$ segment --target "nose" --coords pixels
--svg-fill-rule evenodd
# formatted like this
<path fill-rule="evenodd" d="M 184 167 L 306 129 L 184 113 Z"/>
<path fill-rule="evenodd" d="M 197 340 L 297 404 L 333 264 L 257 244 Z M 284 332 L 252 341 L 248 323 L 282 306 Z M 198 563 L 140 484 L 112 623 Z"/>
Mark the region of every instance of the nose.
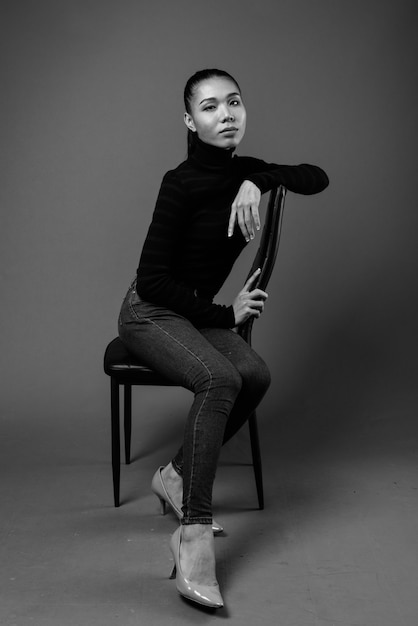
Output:
<path fill-rule="evenodd" d="M 231 111 L 227 105 L 224 105 L 221 109 L 221 117 L 222 121 L 233 121 L 235 118 L 232 111 Z"/>

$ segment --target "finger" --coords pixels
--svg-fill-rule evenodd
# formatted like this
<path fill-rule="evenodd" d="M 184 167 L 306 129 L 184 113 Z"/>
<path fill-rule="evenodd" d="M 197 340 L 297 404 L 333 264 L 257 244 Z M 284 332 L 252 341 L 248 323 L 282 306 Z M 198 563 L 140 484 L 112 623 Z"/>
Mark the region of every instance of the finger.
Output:
<path fill-rule="evenodd" d="M 241 210 L 238 214 L 238 223 L 242 233 L 247 243 L 248 243 L 250 239 L 250 235 L 248 231 L 245 218 L 245 214 Z"/>
<path fill-rule="evenodd" d="M 260 230 L 261 224 L 259 215 L 258 206 L 252 206 L 252 215 L 256 229 L 258 230 L 256 231 Z"/>
<path fill-rule="evenodd" d="M 247 306 L 251 309 L 256 309 L 262 311 L 264 310 L 264 301 L 262 300 L 257 300 L 259 301 L 254 300 L 250 300 L 247 304 Z"/>
<path fill-rule="evenodd" d="M 249 293 L 250 298 L 260 298 L 264 301 L 268 298 L 268 294 L 262 290 L 258 288 L 255 289 Z"/>
<path fill-rule="evenodd" d="M 254 229 L 254 224 L 253 215 L 251 210 L 251 206 L 245 210 L 245 222 L 247 231 L 251 240 L 254 239 L 255 234 Z"/>
<path fill-rule="evenodd" d="M 258 278 L 260 273 L 261 273 L 261 268 L 258 268 L 250 277 L 247 281 L 244 287 L 244 290 L 249 291 L 250 287 L 254 281 Z"/>
<path fill-rule="evenodd" d="M 236 211 L 233 207 L 231 210 L 231 212 L 228 227 L 228 237 L 230 237 L 233 235 L 236 219 Z"/>
<path fill-rule="evenodd" d="M 256 308 L 248 308 L 248 314 L 258 318 L 261 316 L 261 310 L 260 310 Z"/>

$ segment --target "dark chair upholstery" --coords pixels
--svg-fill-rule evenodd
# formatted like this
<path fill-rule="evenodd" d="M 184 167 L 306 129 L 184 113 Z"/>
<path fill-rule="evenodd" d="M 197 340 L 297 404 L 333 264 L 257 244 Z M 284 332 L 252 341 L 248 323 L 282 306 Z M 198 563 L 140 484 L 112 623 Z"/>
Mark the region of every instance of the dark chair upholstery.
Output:
<path fill-rule="evenodd" d="M 119 388 L 121 384 L 124 388 L 124 401 L 123 405 L 124 421 L 125 463 L 130 464 L 132 413 L 132 385 L 175 386 L 169 380 L 139 362 L 136 358 L 131 355 L 119 338 L 115 338 L 107 347 L 104 357 L 104 372 L 111 377 L 111 442 L 114 503 L 117 508 L 120 503 L 120 435 Z M 247 279 L 260 267 L 261 271 L 257 285 L 261 289 L 265 290 L 271 275 L 276 259 L 280 236 L 286 190 L 281 186 L 271 191 L 266 213 L 260 244 L 258 250 Z M 264 508 L 264 500 L 261 458 L 256 415 L 255 411 L 248 420 L 249 425 L 253 464 L 259 505 L 260 510 Z M 239 333 L 251 346 L 251 336 L 253 323 L 255 318 L 250 318 L 246 323 L 239 327 Z"/>

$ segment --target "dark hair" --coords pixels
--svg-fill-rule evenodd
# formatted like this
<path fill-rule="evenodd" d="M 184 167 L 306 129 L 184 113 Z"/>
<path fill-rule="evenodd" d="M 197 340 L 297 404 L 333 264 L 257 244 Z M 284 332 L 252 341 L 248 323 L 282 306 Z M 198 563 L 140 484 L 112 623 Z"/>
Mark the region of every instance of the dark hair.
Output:
<path fill-rule="evenodd" d="M 218 77 L 230 79 L 237 87 L 239 92 L 241 92 L 238 82 L 226 71 L 214 68 L 212 69 L 206 69 L 198 71 L 190 77 L 186 83 L 184 91 L 184 101 L 186 112 L 191 114 L 191 102 L 198 85 L 205 80 Z M 188 156 L 190 156 L 194 151 L 196 139 L 196 134 L 189 129 L 187 137 Z"/>

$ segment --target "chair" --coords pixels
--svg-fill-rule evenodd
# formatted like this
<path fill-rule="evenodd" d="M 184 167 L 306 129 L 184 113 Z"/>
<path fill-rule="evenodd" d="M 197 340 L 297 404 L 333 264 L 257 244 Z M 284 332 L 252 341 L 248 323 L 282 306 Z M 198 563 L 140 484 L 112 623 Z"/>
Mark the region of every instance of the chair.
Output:
<path fill-rule="evenodd" d="M 120 409 L 119 388 L 122 384 L 124 391 L 124 400 L 123 404 L 124 426 L 125 464 L 130 464 L 131 433 L 132 427 L 132 385 L 175 386 L 172 382 L 144 365 L 131 355 L 119 338 L 115 338 L 107 346 L 104 357 L 104 370 L 111 380 L 111 445 L 114 503 L 115 507 L 120 506 Z M 260 289 L 265 290 L 271 275 L 276 259 L 280 237 L 286 191 L 284 187 L 280 186 L 271 191 L 266 212 L 262 234 L 259 247 L 246 281 L 260 266 L 261 270 L 257 285 Z M 261 457 L 256 416 L 255 412 L 248 418 L 253 465 L 259 506 L 260 510 L 264 508 L 264 500 Z M 246 323 L 239 327 L 238 333 L 251 345 L 252 326 L 255 318 L 251 317 Z"/>

